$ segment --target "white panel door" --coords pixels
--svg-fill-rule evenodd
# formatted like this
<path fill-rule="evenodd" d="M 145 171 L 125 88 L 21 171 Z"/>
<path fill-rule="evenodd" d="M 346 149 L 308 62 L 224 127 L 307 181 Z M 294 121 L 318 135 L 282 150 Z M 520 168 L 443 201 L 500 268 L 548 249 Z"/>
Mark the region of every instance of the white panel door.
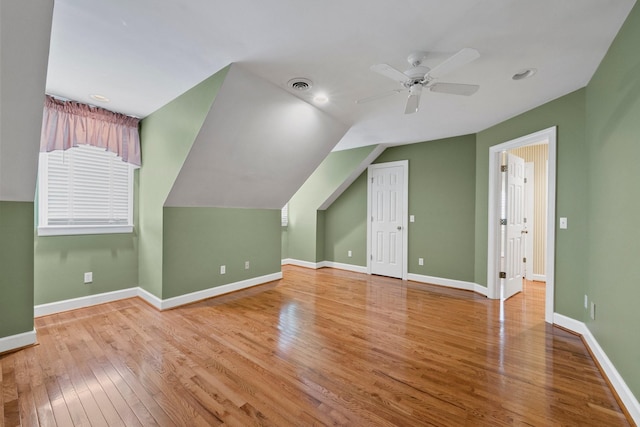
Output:
<path fill-rule="evenodd" d="M 524 187 L 525 163 L 523 159 L 512 154 L 508 154 L 508 166 L 506 176 L 506 210 L 507 220 L 505 244 L 505 255 L 506 279 L 504 280 L 503 299 L 507 299 L 517 293 L 522 291 L 524 246 Z"/>
<path fill-rule="evenodd" d="M 403 219 L 405 214 L 403 210 L 404 200 L 404 166 L 390 166 L 388 167 L 377 167 L 370 170 L 371 187 L 370 196 L 371 228 L 371 260 L 371 273 L 398 278 L 402 278 L 403 268 L 403 234 Z"/>

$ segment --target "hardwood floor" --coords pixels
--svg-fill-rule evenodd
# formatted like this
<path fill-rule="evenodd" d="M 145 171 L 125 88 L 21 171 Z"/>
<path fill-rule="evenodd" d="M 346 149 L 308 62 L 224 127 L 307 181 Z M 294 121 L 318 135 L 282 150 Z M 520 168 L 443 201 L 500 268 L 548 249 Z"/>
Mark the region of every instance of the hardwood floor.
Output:
<path fill-rule="evenodd" d="M 39 345 L 0 357 L 0 418 L 6 426 L 90 425 L 94 426 L 179 425 L 189 426 L 248 425 L 456 426 L 551 425 L 609 426 L 630 425 L 579 337 L 543 323 L 544 285 L 527 283 L 525 293 L 512 297 L 504 305 L 469 292 L 330 269 L 312 270 L 286 266 L 280 281 L 161 313 L 135 298 L 35 319 Z"/>

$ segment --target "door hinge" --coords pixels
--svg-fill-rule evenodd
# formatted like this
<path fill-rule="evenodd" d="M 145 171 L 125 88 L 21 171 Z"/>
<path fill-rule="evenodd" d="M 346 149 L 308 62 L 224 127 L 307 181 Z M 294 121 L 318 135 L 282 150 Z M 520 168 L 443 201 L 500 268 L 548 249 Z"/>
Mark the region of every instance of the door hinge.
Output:
<path fill-rule="evenodd" d="M 507 220 L 505 217 L 504 219 L 500 219 L 500 225 L 507 225 Z"/>
<path fill-rule="evenodd" d="M 527 181 L 527 178 L 524 178 L 524 182 L 526 185 Z"/>
<path fill-rule="evenodd" d="M 500 170 L 502 171 L 500 172 L 508 172 L 508 165 L 502 165 Z"/>
<path fill-rule="evenodd" d="M 374 255 L 370 254 L 370 260 L 373 260 L 373 256 Z"/>
<path fill-rule="evenodd" d="M 506 279 L 506 272 L 500 272 L 499 274 L 499 278 L 504 279 Z"/>
<path fill-rule="evenodd" d="M 371 177 L 371 183 L 374 183 L 374 177 Z"/>
<path fill-rule="evenodd" d="M 374 220 L 374 218 L 372 215 L 371 217 L 371 222 L 375 221 Z"/>
<path fill-rule="evenodd" d="M 523 223 L 527 223 L 527 218 L 523 218 Z"/>
<path fill-rule="evenodd" d="M 527 262 L 527 258 L 525 257 L 523 257 L 523 263 L 526 263 Z"/>

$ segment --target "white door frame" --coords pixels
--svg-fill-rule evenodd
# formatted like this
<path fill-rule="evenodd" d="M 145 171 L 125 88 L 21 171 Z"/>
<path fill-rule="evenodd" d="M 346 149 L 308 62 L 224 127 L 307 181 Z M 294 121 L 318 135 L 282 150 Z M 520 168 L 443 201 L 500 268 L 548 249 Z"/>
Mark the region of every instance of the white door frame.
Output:
<path fill-rule="evenodd" d="M 488 247 L 487 286 L 488 298 L 495 299 L 500 298 L 500 281 L 499 276 L 500 250 L 499 240 L 500 236 L 499 210 L 500 194 L 500 161 L 499 157 L 501 152 L 520 147 L 547 141 L 548 145 L 548 189 L 547 194 L 546 267 L 545 322 L 553 323 L 555 286 L 554 282 L 555 258 L 555 221 L 556 211 L 555 207 L 556 193 L 556 155 L 557 145 L 556 141 L 557 127 L 553 126 L 544 130 L 493 146 L 489 148 L 489 184 L 488 215 Z"/>
<path fill-rule="evenodd" d="M 372 214 L 371 210 L 372 194 L 372 170 L 390 167 L 394 167 L 398 166 L 402 167 L 404 172 L 403 196 L 402 207 L 403 205 L 402 226 L 402 248 L 403 252 L 402 267 L 402 280 L 407 280 L 408 274 L 408 182 L 409 178 L 408 173 L 408 160 L 397 161 L 370 165 L 367 169 L 367 253 L 366 257 L 367 263 L 367 274 L 371 274 L 371 260 L 372 256 L 371 245 L 372 240 L 371 231 L 371 222 Z"/>

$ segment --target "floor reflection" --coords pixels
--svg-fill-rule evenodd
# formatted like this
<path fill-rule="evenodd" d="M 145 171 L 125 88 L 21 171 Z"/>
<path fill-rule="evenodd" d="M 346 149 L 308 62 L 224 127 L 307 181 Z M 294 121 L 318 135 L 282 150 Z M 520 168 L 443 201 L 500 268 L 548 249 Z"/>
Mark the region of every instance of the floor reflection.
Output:
<path fill-rule="evenodd" d="M 293 301 L 288 301 L 282 305 L 280 309 L 278 327 L 279 331 L 278 340 L 278 349 L 283 352 L 286 352 L 297 338 L 297 333 L 299 329 L 298 308 L 298 304 Z"/>

